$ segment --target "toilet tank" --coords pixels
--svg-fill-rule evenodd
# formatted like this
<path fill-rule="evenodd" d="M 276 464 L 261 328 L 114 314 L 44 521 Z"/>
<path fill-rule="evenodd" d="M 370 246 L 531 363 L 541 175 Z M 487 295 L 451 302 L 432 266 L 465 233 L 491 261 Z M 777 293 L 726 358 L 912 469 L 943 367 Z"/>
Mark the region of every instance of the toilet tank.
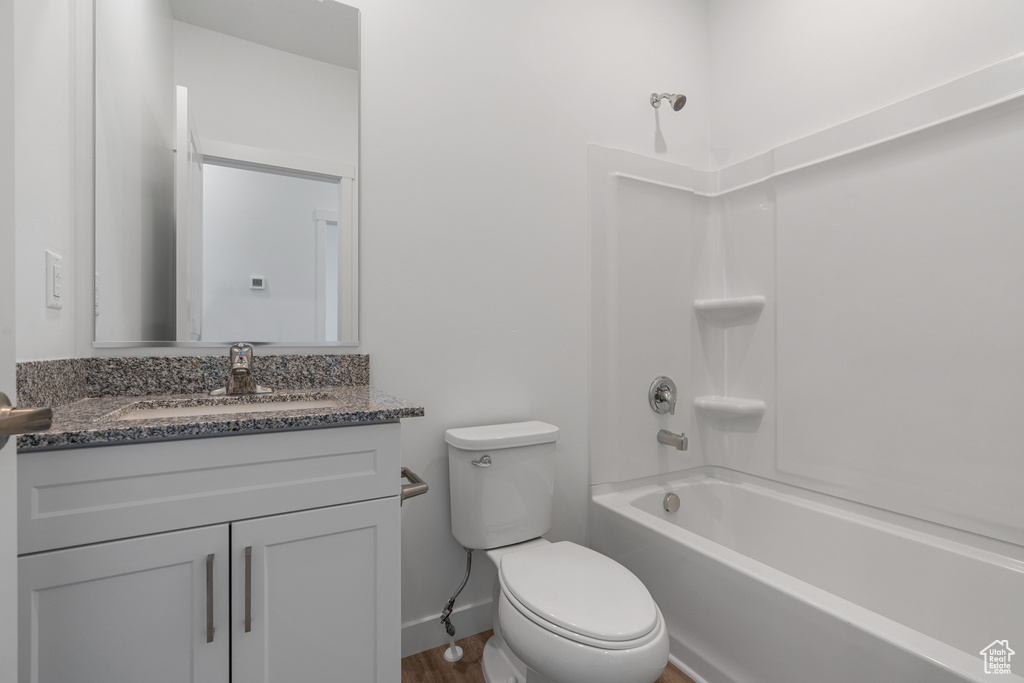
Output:
<path fill-rule="evenodd" d="M 446 430 L 445 438 L 448 445 L 452 533 L 465 548 L 488 549 L 513 544 L 539 537 L 550 529 L 554 483 L 554 457 L 559 428 L 542 422 L 534 421 Z"/>

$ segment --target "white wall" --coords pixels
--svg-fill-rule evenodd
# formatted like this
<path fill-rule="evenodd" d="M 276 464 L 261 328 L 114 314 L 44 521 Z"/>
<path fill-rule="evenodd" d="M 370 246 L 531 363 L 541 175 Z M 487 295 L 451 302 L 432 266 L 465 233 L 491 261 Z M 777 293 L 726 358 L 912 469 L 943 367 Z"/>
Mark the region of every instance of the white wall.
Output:
<path fill-rule="evenodd" d="M 19 360 L 74 357 L 77 353 L 77 316 L 81 293 L 74 284 L 78 278 L 77 239 L 91 240 L 91 234 L 76 235 L 77 199 L 82 180 L 78 175 L 77 92 L 75 85 L 76 27 L 80 12 L 90 12 L 88 5 L 64 0 L 14 0 L 15 35 L 15 182 L 17 347 Z M 49 248 L 64 256 L 64 309 L 46 309 L 45 252 Z M 86 300 L 91 306 L 91 291 Z"/>
<path fill-rule="evenodd" d="M 591 240 L 591 300 L 590 483 L 619 482 L 703 465 L 703 452 L 693 418 L 693 400 L 701 386 L 701 364 L 692 362 L 696 329 L 692 303 L 709 270 L 700 257 L 708 240 L 711 200 L 693 192 L 694 175 L 688 167 L 593 145 L 590 152 Z M 649 405 L 649 389 L 658 376 L 668 376 L 676 385 L 675 413 L 656 414 Z M 688 451 L 679 451 L 655 440 L 659 429 L 688 435 Z"/>
<path fill-rule="evenodd" d="M 777 181 L 777 450 L 772 471 L 879 506 L 1024 544 L 1024 498 L 1019 494 L 1024 468 L 1020 455 L 1024 424 L 1018 417 L 1020 381 L 1024 374 L 1024 302 L 1024 237 L 1020 229 L 1024 208 L 1018 180 L 1024 176 L 1024 102 L 885 147 Z"/>
<path fill-rule="evenodd" d="M 362 351 L 372 354 L 373 384 L 427 406 L 427 416 L 404 424 L 404 462 L 428 479 L 432 491 L 403 510 L 403 620 L 423 625 L 421 647 L 442 642 L 444 634 L 435 617 L 462 576 L 464 556 L 449 531 L 445 428 L 520 419 L 544 419 L 561 427 L 554 537 L 584 540 L 587 496 L 588 286 L 587 144 L 594 142 L 706 167 L 709 90 L 706 0 L 568 0 L 564 2 L 368 0 L 353 3 L 362 9 L 361 308 Z M 19 146 L 36 154 L 18 156 L 19 175 L 47 171 L 59 180 L 25 196 L 26 213 L 40 214 L 39 219 L 19 221 L 19 346 L 20 361 L 90 354 L 92 295 L 65 302 L 64 318 L 42 308 L 42 243 L 73 251 L 76 238 L 90 240 L 89 215 L 76 215 L 74 128 L 66 101 L 76 89 L 69 15 L 77 4 L 68 0 L 20 1 L 18 112 L 35 112 L 18 133 Z M 237 144 L 275 147 L 278 134 L 297 132 L 256 116 L 268 102 L 265 97 L 228 116 L 226 125 L 199 118 L 200 132 Z M 491 574 L 481 558 L 459 605 L 488 602 Z M 654 92 L 684 92 L 690 99 L 684 111 L 652 110 L 647 97 Z M 309 139 L 306 153 L 321 157 L 332 144 Z M 307 88 L 277 104 L 307 107 Z M 454 619 L 462 635 L 488 626 Z M 280 74 L 269 68 L 255 78 L 272 80 Z M 195 93 L 205 86 L 195 79 L 185 83 Z M 337 121 L 341 108 L 327 108 L 326 116 Z M 75 325 L 68 307 L 86 322 Z"/>
<path fill-rule="evenodd" d="M 96 117 L 95 147 L 96 177 L 97 270 L 101 297 L 100 315 L 96 316 L 96 339 L 110 341 L 174 338 L 174 129 L 175 95 L 173 75 L 173 24 L 167 0 L 99 0 L 95 3 Z"/>
<path fill-rule="evenodd" d="M 1024 102 L 1017 99 L 939 126 L 792 172 L 725 195 L 716 232 L 727 294 L 764 294 L 770 303 L 755 324 L 728 329 L 722 341 L 726 360 L 708 374 L 716 377 L 716 392 L 766 400 L 769 409 L 762 420 L 697 420 L 705 461 L 1019 544 L 1024 540 L 1024 504 L 1018 492 L 1024 468 L 1018 456 L 1024 432 L 1015 414 L 1024 367 L 1019 351 L 1024 345 L 1024 305 L 1017 294 L 1024 285 L 1024 243 L 1018 230 L 1024 204 L 1015 182 L 1024 174 Z M 1024 77 L 1003 86 L 1007 93 L 1020 92 Z"/>
<path fill-rule="evenodd" d="M 587 509 L 588 301 L 588 143 L 596 142 L 702 167 L 707 157 L 706 3 L 661 0 L 537 1 L 366 0 L 355 3 L 363 10 L 361 255 L 362 349 L 371 354 L 373 384 L 425 405 L 427 416 L 403 422 L 403 460 L 430 483 L 428 495 L 409 501 L 403 510 L 403 619 L 407 625 L 405 649 L 440 644 L 445 637 L 436 617 L 463 576 L 465 556 L 450 534 L 445 428 L 539 418 L 560 427 L 553 537 L 584 541 Z M 478 552 L 472 578 L 456 606 L 489 601 L 492 572 Z M 691 98 L 683 112 L 654 111 L 647 100 L 651 92 L 678 91 Z M 484 621 L 452 619 L 461 636 L 490 626 Z M 666 152 L 656 147 L 656 125 L 659 119 Z M 428 634 L 414 642 L 411 632 Z"/>
<path fill-rule="evenodd" d="M 647 222 L 649 203 L 592 178 L 592 191 L 609 194 L 608 206 L 593 213 L 595 275 L 609 262 L 612 296 L 594 289 L 595 331 L 595 394 L 624 415 L 644 378 L 640 358 L 651 368 L 659 361 L 693 377 L 691 392 L 764 400 L 768 409 L 762 418 L 717 419 L 694 412 L 691 463 L 724 466 L 1019 544 L 1024 540 L 1020 420 L 1013 417 L 1024 369 L 1019 352 L 1024 345 L 1024 308 L 1017 293 L 1024 287 L 1024 246 L 1018 230 L 1024 206 L 1015 184 L 1024 174 L 1024 134 L 1021 129 L 1024 56 L 1003 63 L 971 63 L 967 75 L 925 94 L 909 80 L 892 104 L 867 115 L 847 108 L 841 124 L 785 145 L 775 137 L 783 127 L 764 125 L 757 142 L 773 148 L 745 162 L 706 174 L 681 168 L 672 173 L 651 160 L 617 159 L 613 169 L 648 179 L 644 192 L 666 194 L 669 185 L 695 187 L 717 196 L 695 200 L 709 210 L 701 222 L 682 215 L 657 243 L 663 250 L 678 251 L 683 241 L 675 230 L 693 231 L 689 254 L 694 280 L 677 283 L 670 295 L 644 295 L 638 283 L 648 265 L 634 255 L 633 244 L 602 243 L 600 235 Z M 593 482 L 620 481 L 689 466 L 684 459 L 655 459 L 653 413 L 633 417 L 629 428 L 605 435 L 596 410 L 591 426 Z M 658 349 L 630 330 L 637 325 L 661 331 L 657 309 L 672 313 L 675 295 L 688 296 L 695 298 L 764 294 L 768 302 L 761 314 L 722 324 L 697 316 L 691 349 Z M 775 51 L 771 32 L 735 58 L 754 71 Z M 800 21 L 814 12 L 775 16 L 783 36 L 813 30 Z M 929 75 L 942 82 L 952 79 L 949 61 L 939 57 Z M 822 61 L 852 64 L 856 56 L 831 46 Z M 1019 8 L 1007 5 L 997 24 L 1024 25 Z M 915 133 L 918 128 L 1013 97 L 1019 98 Z M 775 85 L 796 90 L 809 84 L 791 81 L 780 60 Z M 960 34 L 947 24 L 945 32 L 928 37 L 929 44 L 948 45 Z M 961 51 L 976 56 L 990 46 L 977 34 Z M 1014 55 L 1024 49 L 1024 34 L 1003 42 L 1001 50 Z M 866 20 L 871 6 L 858 9 L 858 21 L 881 26 L 883 17 Z M 790 118 L 806 124 L 813 117 L 793 104 Z M 814 103 L 818 95 L 808 87 L 799 100 Z M 891 67 L 899 71 L 901 53 L 889 53 Z M 633 422 L 648 425 L 646 433 L 631 432 Z M 713 29 L 731 35 L 728 24 Z M 625 296 L 638 311 L 616 299 Z M 671 190 L 683 204 L 685 192 Z"/>
<path fill-rule="evenodd" d="M 866 0 L 855 2 L 835 0 L 716 0 L 710 3 L 710 54 L 713 112 L 711 120 L 712 167 L 720 168 L 871 111 L 969 73 L 1023 50 L 1024 5 L 1016 0 Z"/>
<path fill-rule="evenodd" d="M 1012 411 L 1023 370 L 1018 351 L 1024 344 L 1019 296 L 1024 248 L 1017 233 L 1024 207 L 1012 182 L 1023 174 L 1020 104 L 1006 105 L 724 195 L 716 225 L 722 294 L 766 294 L 769 304 L 755 325 L 732 328 L 721 339 L 725 352 L 710 373 L 716 391 L 765 399 L 769 410 L 759 424 L 701 421 L 700 433 L 707 461 L 1021 544 L 1024 514 L 1016 484 L 1024 478 L 1018 445 L 1023 435 Z M 716 115 L 712 129 L 715 163 L 739 159 L 906 98 L 1024 51 L 1024 10 L 1019 3 L 943 3 L 941 10 L 912 3 L 859 4 L 841 12 L 839 3 L 789 3 L 769 21 L 753 3 L 717 3 L 712 13 L 712 62 Z M 960 78 L 921 107 L 904 102 L 812 138 L 841 149 L 844 136 L 852 133 L 846 152 L 874 136 L 877 141 L 926 119 L 929 105 L 939 121 L 957 107 L 966 112 L 986 101 L 982 92 L 1019 91 L 1012 79 L 1018 68 L 992 68 L 980 79 Z M 814 149 L 805 139 L 744 165 L 771 172 L 796 149 Z"/>
<path fill-rule="evenodd" d="M 208 164 L 204 167 L 203 234 L 203 315 L 202 340 L 228 342 L 242 338 L 272 342 L 317 338 L 317 319 L 316 294 L 318 261 L 315 210 L 338 211 L 338 184 Z M 264 278 L 265 289 L 250 289 L 250 278 L 253 274 Z M 320 306 L 326 306 L 321 295 Z M 337 263 L 336 250 L 332 260 Z"/>
<path fill-rule="evenodd" d="M 189 88 L 189 106 L 200 138 L 355 164 L 358 157 L 359 74 L 355 71 L 267 47 L 181 22 L 174 21 L 174 67 L 176 84 Z"/>

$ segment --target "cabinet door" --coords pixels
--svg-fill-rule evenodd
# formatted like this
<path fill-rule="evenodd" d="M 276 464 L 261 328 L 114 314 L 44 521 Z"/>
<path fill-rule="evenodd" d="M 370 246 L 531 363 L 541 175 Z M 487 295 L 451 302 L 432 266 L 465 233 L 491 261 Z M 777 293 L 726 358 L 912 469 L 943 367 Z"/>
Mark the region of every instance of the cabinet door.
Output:
<path fill-rule="evenodd" d="M 398 498 L 387 498 L 241 522 L 232 525 L 232 644 L 233 683 L 392 683 L 400 679 L 400 515 Z"/>
<path fill-rule="evenodd" d="M 227 683 L 229 675 L 228 590 L 228 526 L 221 525 L 19 557 L 19 680 L 23 683 Z M 210 613 L 214 630 L 207 627 Z"/>

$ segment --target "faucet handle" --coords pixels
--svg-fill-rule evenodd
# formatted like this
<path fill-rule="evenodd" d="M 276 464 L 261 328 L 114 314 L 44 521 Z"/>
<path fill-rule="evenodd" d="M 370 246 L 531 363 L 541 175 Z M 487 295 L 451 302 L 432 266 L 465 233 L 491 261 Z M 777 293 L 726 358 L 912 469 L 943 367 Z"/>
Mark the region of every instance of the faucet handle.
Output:
<path fill-rule="evenodd" d="M 649 402 L 652 409 L 659 414 L 674 414 L 677 396 L 677 389 L 673 380 L 666 376 L 659 376 L 652 383 L 649 389 Z"/>
<path fill-rule="evenodd" d="M 229 354 L 232 363 L 232 367 L 243 367 L 248 368 L 251 363 L 254 353 L 253 347 L 250 344 L 242 342 L 237 342 L 230 347 Z"/>

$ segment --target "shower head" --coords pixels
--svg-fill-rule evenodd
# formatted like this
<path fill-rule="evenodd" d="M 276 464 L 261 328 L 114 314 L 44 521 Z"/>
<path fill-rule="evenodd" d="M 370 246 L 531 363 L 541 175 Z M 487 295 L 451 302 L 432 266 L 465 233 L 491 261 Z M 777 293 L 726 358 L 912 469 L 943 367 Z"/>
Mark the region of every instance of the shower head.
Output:
<path fill-rule="evenodd" d="M 686 103 L 687 99 L 686 95 L 677 94 L 659 93 L 652 93 L 650 99 L 651 105 L 655 108 L 659 108 L 662 99 L 668 100 L 669 103 L 674 111 L 678 111 L 682 109 Z"/>

